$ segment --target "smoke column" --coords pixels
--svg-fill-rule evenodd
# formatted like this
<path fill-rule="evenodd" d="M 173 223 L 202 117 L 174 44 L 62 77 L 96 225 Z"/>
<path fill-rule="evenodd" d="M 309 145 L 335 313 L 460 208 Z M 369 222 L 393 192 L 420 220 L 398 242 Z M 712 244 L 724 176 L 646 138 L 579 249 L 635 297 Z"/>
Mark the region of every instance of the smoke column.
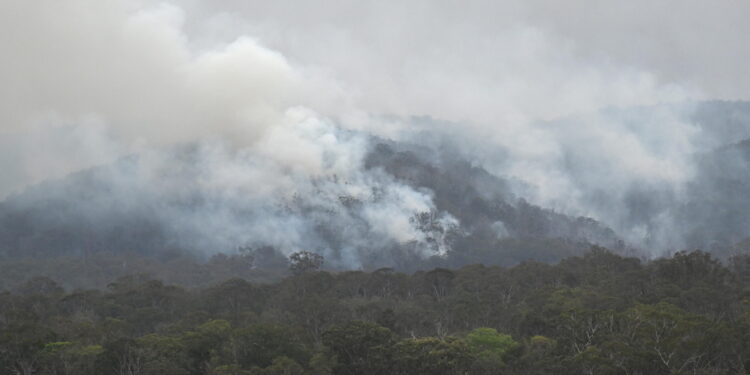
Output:
<path fill-rule="evenodd" d="M 135 201 L 181 199 L 195 204 L 159 212 L 180 240 L 210 253 L 241 244 L 271 244 L 290 252 L 309 247 L 326 254 L 337 240 L 335 260 L 356 267 L 363 258 L 398 244 L 411 243 L 416 255 L 444 254 L 443 235 L 460 225 L 457 219 L 436 209 L 431 192 L 411 187 L 378 170 L 364 170 L 363 163 L 374 136 L 433 147 L 448 139 L 459 153 L 496 175 L 516 182 L 515 195 L 567 214 L 593 217 L 616 230 L 627 242 L 661 251 L 686 245 L 672 208 L 684 204 L 684 189 L 696 177 L 696 155 L 722 145 L 709 140 L 727 136 L 705 129 L 691 120 L 694 99 L 747 99 L 750 76 L 741 74 L 749 53 L 742 36 L 750 32 L 743 19 L 750 7 L 739 1 L 711 7 L 700 3 L 635 1 L 604 9 L 584 0 L 562 4 L 552 1 L 457 2 L 445 1 L 329 3 L 280 1 L 170 2 L 132 1 L 5 1 L 0 4 L 0 165 L 0 196 L 9 197 L 36 183 L 127 158 L 133 167 L 112 167 L 106 176 L 118 188 L 112 204 L 128 205 Z M 664 199 L 640 210 L 632 208 L 648 192 Z M 428 213 L 436 230 L 425 230 L 413 218 Z M 336 237 L 322 233 L 320 221 L 342 230 Z M 648 224 L 638 217 L 650 214 Z"/>

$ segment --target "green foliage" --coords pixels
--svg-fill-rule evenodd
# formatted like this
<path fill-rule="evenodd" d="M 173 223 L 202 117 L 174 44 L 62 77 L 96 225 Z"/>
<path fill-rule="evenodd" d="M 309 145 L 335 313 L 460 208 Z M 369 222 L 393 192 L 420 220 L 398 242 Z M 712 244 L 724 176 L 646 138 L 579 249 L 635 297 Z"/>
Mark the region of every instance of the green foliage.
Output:
<path fill-rule="evenodd" d="M 513 340 L 511 336 L 499 333 L 493 328 L 481 327 L 473 330 L 465 337 L 471 351 L 478 356 L 496 357 L 501 358 L 509 351 L 518 346 L 518 343 Z"/>
<path fill-rule="evenodd" d="M 42 350 L 41 355 L 41 360 L 42 366 L 47 372 L 69 374 L 79 372 L 85 372 L 85 368 L 91 365 L 94 358 L 103 351 L 101 346 L 96 345 L 94 346 L 82 347 L 73 342 L 67 341 L 61 342 L 51 342 L 46 344 Z"/>
<path fill-rule="evenodd" d="M 505 367 L 504 359 L 509 352 L 520 345 L 513 340 L 511 336 L 499 333 L 493 328 L 481 327 L 473 330 L 465 336 L 470 351 L 475 358 L 474 368 L 477 373 L 494 373 Z"/>
<path fill-rule="evenodd" d="M 230 365 L 222 365 L 217 367 L 210 372 L 211 375 L 251 375 L 251 371 L 242 369 L 239 365 L 232 364 Z"/>
<path fill-rule="evenodd" d="M 332 375 L 337 364 L 336 359 L 330 352 L 326 351 L 321 351 L 314 354 L 311 358 L 309 362 L 309 371 L 311 375 Z"/>
<path fill-rule="evenodd" d="M 232 330 L 228 352 L 223 354 L 228 358 L 232 358 L 244 368 L 250 368 L 254 366 L 264 368 L 272 365 L 275 359 L 279 357 L 287 357 L 306 364 L 308 357 L 307 352 L 299 337 L 290 327 L 278 325 L 264 324 L 259 324 Z"/>
<path fill-rule="evenodd" d="M 394 334 L 388 329 L 373 323 L 358 321 L 354 321 L 340 325 L 335 326 L 323 333 L 323 344 L 327 346 L 337 358 L 337 363 L 333 373 L 339 375 L 358 374 L 377 374 L 386 373 L 390 363 L 390 349 L 396 340 Z"/>
<path fill-rule="evenodd" d="M 275 357 L 272 364 L 263 371 L 263 375 L 302 375 L 304 371 L 303 367 L 298 364 L 295 360 L 285 356 Z"/>
<path fill-rule="evenodd" d="M 460 374 L 469 366 L 473 358 L 465 341 L 450 337 L 442 340 L 430 337 L 428 338 L 410 339 L 402 340 L 394 346 L 393 353 L 394 368 L 392 374 L 430 374 L 441 375 Z"/>
<path fill-rule="evenodd" d="M 100 374 L 229 375 L 309 374 L 314 375 L 385 374 L 701 374 L 748 373 L 750 366 L 750 285 L 740 273 L 744 268 L 735 264 L 731 270 L 701 252 L 679 253 L 670 258 L 647 263 L 615 255 L 598 248 L 582 257 L 567 259 L 556 265 L 528 262 L 509 269 L 477 265 L 455 270 L 441 269 L 407 275 L 383 268 L 374 272 L 306 272 L 273 284 L 257 284 L 236 277 L 204 289 L 185 289 L 138 275 L 118 279 L 105 291 L 76 290 L 67 294 L 52 280 L 36 279 L 13 292 L 0 293 L 0 375 L 15 374 L 96 375 Z"/>

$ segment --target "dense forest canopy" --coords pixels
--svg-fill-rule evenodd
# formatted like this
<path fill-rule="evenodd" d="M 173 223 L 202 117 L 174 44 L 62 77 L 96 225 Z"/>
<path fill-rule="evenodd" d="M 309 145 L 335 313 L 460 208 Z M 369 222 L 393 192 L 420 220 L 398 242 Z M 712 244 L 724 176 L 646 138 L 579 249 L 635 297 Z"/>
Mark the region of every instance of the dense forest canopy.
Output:
<path fill-rule="evenodd" d="M 237 277 L 201 288 L 185 288 L 139 274 L 119 278 L 102 290 L 82 289 L 66 290 L 50 278 L 36 277 L 0 295 L 0 374 L 15 374 L 475 374 L 712 374 L 745 373 L 750 365 L 750 311 L 747 300 L 750 289 L 750 255 L 734 256 L 726 267 L 703 251 L 685 252 L 646 263 L 594 247 L 581 256 L 566 258 L 556 265 L 528 261 L 510 268 L 476 265 L 454 270 L 442 268 L 406 274 L 385 268 L 369 272 L 356 271 L 328 272 L 319 270 L 320 263 L 308 254 L 299 254 L 290 261 L 295 274 L 273 283 L 253 283 Z"/>

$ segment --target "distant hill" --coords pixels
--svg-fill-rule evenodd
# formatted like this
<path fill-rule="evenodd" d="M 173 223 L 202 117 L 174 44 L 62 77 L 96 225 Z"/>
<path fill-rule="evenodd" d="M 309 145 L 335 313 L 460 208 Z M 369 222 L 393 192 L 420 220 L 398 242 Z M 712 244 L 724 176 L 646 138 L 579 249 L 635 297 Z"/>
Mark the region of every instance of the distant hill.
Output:
<path fill-rule="evenodd" d="M 587 250 L 589 242 L 616 248 L 619 240 L 612 230 L 589 218 L 572 217 L 536 206 L 514 196 L 504 180 L 459 157 L 400 143 L 376 140 L 364 163 L 365 174 L 387 174 L 388 178 L 432 197 L 436 210 L 415 215 L 409 221 L 425 234 L 424 243 L 407 242 L 384 245 L 373 242 L 374 251 L 364 252 L 361 259 L 364 267 L 394 266 L 403 269 L 417 269 L 442 264 L 486 262 L 500 264 L 514 264 L 526 259 L 553 261 Z M 159 257 L 183 251 L 202 256 L 220 252 L 234 252 L 245 243 L 226 244 L 217 231 L 215 239 L 202 235 L 198 240 L 189 232 L 204 212 L 208 226 L 215 216 L 216 192 L 189 189 L 177 192 L 144 183 L 138 176 L 144 172 L 139 157 L 129 157 L 112 164 L 74 173 L 62 179 L 39 184 L 0 203 L 0 254 L 6 259 L 30 257 L 79 256 L 97 252 L 134 253 Z M 315 199 L 305 199 L 295 207 L 284 208 L 300 218 L 316 223 L 309 242 L 334 250 L 328 254 L 329 264 L 336 265 L 336 256 L 346 257 L 347 246 L 353 246 L 341 221 L 358 216 L 368 202 L 360 202 L 354 196 L 338 196 L 339 206 L 324 212 L 321 207 L 304 207 Z M 193 184 L 199 178 L 191 163 L 190 151 L 181 150 L 188 155 L 171 159 L 173 173 L 160 175 L 159 183 L 165 185 Z M 232 223 L 262 221 L 266 212 L 250 210 L 233 214 Z M 432 257 L 417 254 L 417 246 L 434 248 L 441 247 L 444 255 Z M 442 218 L 446 215 L 456 218 L 458 225 L 450 227 Z M 378 228 L 367 228 L 368 233 Z"/>
<path fill-rule="evenodd" d="M 695 168 L 693 178 L 678 191 L 634 186 L 622 197 L 627 211 L 614 223 L 559 213 L 524 199 L 506 177 L 493 174 L 456 150 L 366 136 L 369 147 L 362 160 L 361 170 L 350 176 L 330 175 L 307 181 L 291 180 L 306 187 L 275 200 L 254 197 L 247 192 L 264 189 L 264 180 L 255 179 L 231 193 L 204 183 L 206 169 L 198 146 L 190 145 L 163 151 L 155 168 L 147 157 L 136 155 L 30 187 L 0 203 L 0 258 L 7 259 L 84 255 L 94 253 L 134 253 L 157 258 L 184 252 L 206 258 L 215 253 L 235 253 L 239 247 L 272 249 L 284 255 L 303 247 L 326 255 L 327 265 L 336 268 L 365 268 L 392 267 L 408 270 L 479 263 L 510 265 L 530 259 L 551 262 L 586 251 L 592 243 L 628 254 L 654 254 L 645 249 L 649 244 L 670 243 L 676 248 L 700 248 L 725 254 L 736 243 L 750 237 L 750 103 L 706 102 L 696 104 L 691 118 L 711 139 L 706 148 L 693 155 Z M 411 214 L 407 221 L 393 221 L 391 231 L 406 231 L 403 241 L 392 233 L 386 234 L 373 223 L 389 223 L 390 212 Z M 618 232 L 619 228 L 642 228 L 650 242 L 634 243 Z M 636 121 L 654 109 L 621 110 Z"/>

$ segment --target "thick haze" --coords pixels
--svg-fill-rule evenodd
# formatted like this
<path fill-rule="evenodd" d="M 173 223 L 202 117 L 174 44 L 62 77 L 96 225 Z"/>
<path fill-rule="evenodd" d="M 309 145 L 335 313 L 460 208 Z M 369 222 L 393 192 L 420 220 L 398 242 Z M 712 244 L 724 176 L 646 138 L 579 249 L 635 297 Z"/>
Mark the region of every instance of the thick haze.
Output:
<path fill-rule="evenodd" d="M 746 37 L 750 32 L 750 2 L 662 1 L 599 2 L 595 1 L 227 1 L 43 1 L 7 0 L 0 2 L 0 186 L 0 198 L 22 190 L 26 186 L 133 154 L 152 155 L 141 159 L 143 186 L 155 183 L 169 166 L 161 151 L 175 145 L 200 144 L 192 181 L 220 204 L 259 199 L 265 203 L 246 205 L 279 220 L 237 226 L 238 219 L 218 208 L 209 222 L 187 222 L 184 228 L 202 228 L 207 237 L 231 226 L 244 234 L 223 233 L 239 241 L 266 236 L 263 241 L 294 250 L 303 246 L 312 223 L 295 223 L 301 216 L 280 213 L 284 202 L 299 196 L 317 211 L 343 210 L 339 198 L 346 195 L 371 203 L 353 216 L 367 223 L 367 230 L 356 227 L 350 237 L 375 242 L 373 230 L 391 242 L 423 241 L 425 236 L 408 218 L 429 211 L 447 227 L 456 219 L 435 210 L 430 192 L 412 188 L 375 172 L 361 169 L 370 144 L 364 133 L 401 141 L 436 144 L 450 138 L 455 148 L 494 174 L 515 182 L 517 196 L 568 214 L 590 216 L 611 226 L 629 242 L 665 249 L 685 245 L 679 235 L 668 234 L 677 220 L 661 211 L 663 224 L 650 226 L 631 220 L 632 188 L 660 192 L 677 201 L 696 172 L 695 155 L 722 145 L 725 134 L 711 134 L 690 120 L 693 99 L 750 99 L 750 78 L 745 67 L 750 58 Z M 614 110 L 665 103 L 644 116 Z M 280 231 L 262 225 L 296 227 L 295 237 L 277 238 Z M 177 191 L 166 183 L 162 195 Z"/>

